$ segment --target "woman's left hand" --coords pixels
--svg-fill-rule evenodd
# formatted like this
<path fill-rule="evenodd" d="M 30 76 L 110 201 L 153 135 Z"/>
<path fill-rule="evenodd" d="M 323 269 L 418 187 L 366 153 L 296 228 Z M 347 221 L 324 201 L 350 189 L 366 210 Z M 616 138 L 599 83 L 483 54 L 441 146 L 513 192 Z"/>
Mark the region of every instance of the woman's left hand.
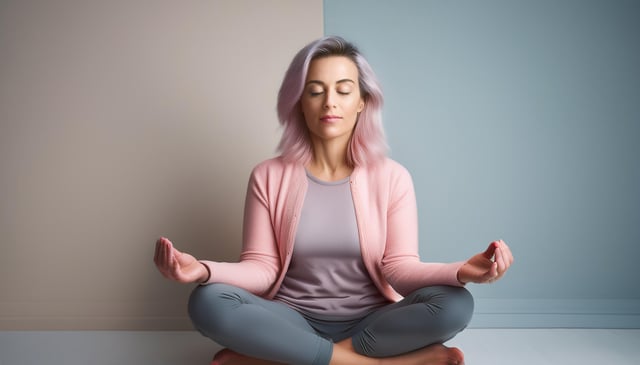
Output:
<path fill-rule="evenodd" d="M 513 262 L 513 257 L 509 247 L 504 241 L 500 240 L 491 243 L 485 252 L 476 255 L 469 259 L 458 271 L 458 279 L 463 285 L 470 282 L 477 283 L 491 283 L 501 278 L 509 268 Z"/>

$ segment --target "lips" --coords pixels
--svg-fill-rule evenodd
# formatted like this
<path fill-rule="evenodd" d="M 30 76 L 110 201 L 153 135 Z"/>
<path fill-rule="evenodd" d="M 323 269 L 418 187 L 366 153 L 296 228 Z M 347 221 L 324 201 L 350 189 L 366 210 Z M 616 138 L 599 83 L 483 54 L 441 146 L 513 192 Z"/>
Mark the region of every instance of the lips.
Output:
<path fill-rule="evenodd" d="M 334 115 L 327 115 L 321 117 L 320 120 L 326 122 L 334 122 L 342 119 L 342 117 Z"/>

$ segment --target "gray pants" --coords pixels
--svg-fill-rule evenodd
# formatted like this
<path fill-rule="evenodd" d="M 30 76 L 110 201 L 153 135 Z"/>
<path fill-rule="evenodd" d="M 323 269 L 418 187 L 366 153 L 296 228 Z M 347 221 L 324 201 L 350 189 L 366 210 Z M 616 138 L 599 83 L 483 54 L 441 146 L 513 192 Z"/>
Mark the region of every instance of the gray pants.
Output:
<path fill-rule="evenodd" d="M 249 356 L 288 364 L 303 365 L 329 365 L 334 343 L 347 338 L 352 338 L 353 346 L 358 353 L 370 357 L 384 357 L 402 354 L 433 344 L 446 342 L 466 327 L 471 318 L 474 304 L 471 294 L 464 288 L 445 286 L 436 286 L 419 289 L 399 302 L 387 305 L 360 319 L 347 321 L 326 321 L 309 318 L 282 303 L 264 299 L 239 288 L 224 284 L 213 284 L 196 287 L 189 300 L 189 313 L 196 329 L 219 344 L 235 351 Z"/>

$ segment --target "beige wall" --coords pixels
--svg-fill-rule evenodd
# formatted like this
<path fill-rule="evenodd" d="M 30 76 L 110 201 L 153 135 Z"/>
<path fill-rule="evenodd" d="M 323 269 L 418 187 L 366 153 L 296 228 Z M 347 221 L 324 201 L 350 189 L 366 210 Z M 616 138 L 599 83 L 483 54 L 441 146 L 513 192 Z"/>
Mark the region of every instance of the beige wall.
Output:
<path fill-rule="evenodd" d="M 239 252 L 242 209 L 247 178 L 253 164 L 273 155 L 280 133 L 275 114 L 275 98 L 281 77 L 293 54 L 307 42 L 322 35 L 322 0 L 222 1 L 11 1 L 0 3 L 0 329 L 190 329 L 185 305 L 190 288 L 164 280 L 152 264 L 153 245 L 158 235 L 168 236 L 181 248 L 203 259 L 234 260 Z"/>

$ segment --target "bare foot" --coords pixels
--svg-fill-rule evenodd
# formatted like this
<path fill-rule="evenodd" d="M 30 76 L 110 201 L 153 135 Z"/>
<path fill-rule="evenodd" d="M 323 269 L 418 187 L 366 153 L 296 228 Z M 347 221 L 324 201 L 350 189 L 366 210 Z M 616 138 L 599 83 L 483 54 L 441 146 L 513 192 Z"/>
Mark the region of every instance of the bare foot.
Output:
<path fill-rule="evenodd" d="M 334 351 L 334 356 L 332 364 L 353 364 L 351 363 L 366 364 L 395 365 L 464 365 L 464 354 L 460 349 L 447 347 L 441 344 L 435 344 L 412 352 L 390 357 L 380 358 L 368 358 L 358 354 L 353 347 L 351 339 L 346 339 L 335 344 Z"/>
<path fill-rule="evenodd" d="M 374 362 L 378 364 L 393 365 L 464 365 L 464 356 L 461 350 L 457 348 L 449 348 L 441 344 L 435 344 L 413 352 L 393 357 L 373 359 L 374 358 L 362 358 L 362 355 L 354 355 L 367 363 Z M 249 357 L 238 353 L 228 349 L 224 349 L 216 354 L 210 365 L 282 365 L 284 364 Z M 352 360 L 344 362 L 351 364 Z M 337 363 L 343 363 L 343 361 L 338 360 Z"/>
<path fill-rule="evenodd" d="M 464 365 L 464 354 L 460 349 L 447 347 L 441 344 L 434 344 L 407 354 L 396 357 L 390 358 L 388 364 L 391 365 L 400 364 L 431 365 Z M 382 363 L 387 364 L 387 361 Z"/>
<path fill-rule="evenodd" d="M 282 365 L 284 364 L 249 357 L 238 353 L 228 349 L 223 349 L 216 354 L 213 359 L 210 365 Z"/>

